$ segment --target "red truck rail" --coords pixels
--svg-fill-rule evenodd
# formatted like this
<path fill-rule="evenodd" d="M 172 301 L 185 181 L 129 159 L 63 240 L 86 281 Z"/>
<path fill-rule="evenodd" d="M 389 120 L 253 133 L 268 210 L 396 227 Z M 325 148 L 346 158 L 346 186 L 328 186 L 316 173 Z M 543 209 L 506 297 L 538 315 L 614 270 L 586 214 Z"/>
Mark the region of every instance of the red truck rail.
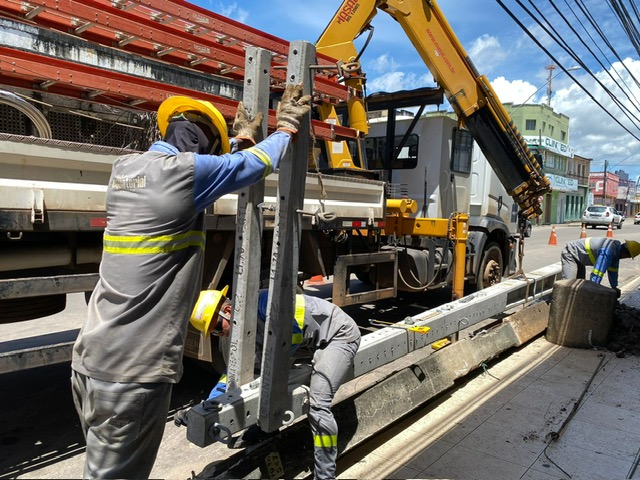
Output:
<path fill-rule="evenodd" d="M 139 0 L 43 0 L 28 1 L 6 0 L 0 3 L 0 14 L 13 21 L 27 22 L 38 27 L 71 35 L 106 47 L 115 48 L 142 57 L 240 82 L 244 76 L 245 52 L 246 46 L 256 46 L 272 52 L 271 85 L 276 90 L 284 86 L 289 42 L 183 1 Z M 0 73 L 4 84 L 35 90 L 42 90 L 112 105 L 134 107 L 152 111 L 169 95 L 191 95 L 214 102 L 228 120 L 233 118 L 237 104 L 235 100 L 116 71 L 49 56 L 24 51 L 7 44 L 0 46 Z M 314 80 L 314 92 L 316 100 L 337 103 L 347 100 L 347 88 L 336 81 L 335 61 L 320 54 Z M 313 132 L 318 139 L 331 140 L 340 137 L 357 137 L 356 131 L 344 127 L 334 127 L 318 122 L 313 122 Z M 275 127 L 275 115 L 272 111 L 269 120 L 270 129 Z"/>

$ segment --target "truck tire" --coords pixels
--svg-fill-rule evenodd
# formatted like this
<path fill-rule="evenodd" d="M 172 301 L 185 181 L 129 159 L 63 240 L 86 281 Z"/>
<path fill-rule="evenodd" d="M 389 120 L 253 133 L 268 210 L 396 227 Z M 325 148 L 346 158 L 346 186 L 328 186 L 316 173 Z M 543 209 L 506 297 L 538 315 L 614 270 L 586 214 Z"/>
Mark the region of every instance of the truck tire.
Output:
<path fill-rule="evenodd" d="M 504 269 L 504 265 L 502 253 L 499 247 L 496 243 L 491 242 L 487 244 L 483 254 L 482 259 L 478 273 L 478 277 L 476 287 L 478 291 L 501 282 Z"/>
<path fill-rule="evenodd" d="M 0 301 L 0 311 L 2 311 L 2 316 L 0 316 L 0 324 L 30 320 L 59 313 L 65 309 L 66 305 L 66 294 L 52 295 L 37 297 L 10 299 Z"/>

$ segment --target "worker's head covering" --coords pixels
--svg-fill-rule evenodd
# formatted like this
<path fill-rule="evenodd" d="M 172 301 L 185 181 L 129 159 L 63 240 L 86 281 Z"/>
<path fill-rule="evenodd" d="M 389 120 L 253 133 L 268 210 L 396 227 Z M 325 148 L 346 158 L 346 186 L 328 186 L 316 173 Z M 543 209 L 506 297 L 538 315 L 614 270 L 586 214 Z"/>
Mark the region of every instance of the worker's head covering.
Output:
<path fill-rule="evenodd" d="M 190 318 L 190 322 L 197 330 L 209 335 L 216 327 L 219 321 L 221 309 L 226 299 L 226 295 L 228 291 L 228 286 L 225 286 L 221 291 L 215 290 L 211 290 L 201 291 L 193 311 Z"/>
<path fill-rule="evenodd" d="M 159 106 L 157 118 L 159 130 L 165 141 L 173 145 L 182 152 L 191 152 L 205 154 L 220 154 L 229 153 L 230 147 L 226 123 L 221 113 L 210 102 L 198 100 L 185 96 L 171 96 Z"/>
<path fill-rule="evenodd" d="M 640 254 L 640 243 L 636 241 L 630 240 L 625 240 L 625 243 L 631 257 L 631 258 L 635 258 L 636 256 Z"/>

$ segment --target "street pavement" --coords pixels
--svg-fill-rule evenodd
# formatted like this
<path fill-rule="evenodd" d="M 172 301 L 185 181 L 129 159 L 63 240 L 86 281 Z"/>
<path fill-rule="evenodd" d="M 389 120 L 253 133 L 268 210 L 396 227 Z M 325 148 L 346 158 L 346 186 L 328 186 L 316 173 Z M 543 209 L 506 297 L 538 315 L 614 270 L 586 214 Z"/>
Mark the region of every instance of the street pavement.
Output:
<path fill-rule="evenodd" d="M 338 478 L 347 479 L 484 479 L 491 480 L 532 479 L 543 480 L 566 479 L 621 479 L 640 478 L 640 417 L 637 413 L 640 409 L 640 357 L 632 356 L 619 357 L 610 351 L 562 347 L 549 342 L 542 336 L 492 362 L 459 386 L 387 431 L 373 443 L 346 455 L 339 463 Z M 640 277 L 623 286 L 621 304 L 640 309 Z"/>
<path fill-rule="evenodd" d="M 640 445 L 640 398 L 636 393 L 640 386 L 640 357 L 619 358 L 607 351 L 568 348 L 552 344 L 541 337 L 517 349 L 505 353 L 482 369 L 459 381 L 456 386 L 374 440 L 339 459 L 339 478 L 369 479 L 382 478 L 515 479 L 590 479 L 640 478 L 636 470 Z M 83 442 L 68 388 L 69 373 L 67 364 L 5 376 L 0 402 L 6 409 L 5 420 L 0 419 L 0 476 L 10 478 L 79 478 L 84 458 Z M 152 474 L 153 478 L 188 478 L 190 471 L 201 472 L 214 460 L 224 458 L 230 450 L 215 445 L 204 449 L 187 442 L 184 429 L 169 424 Z M 579 225 L 557 226 L 558 246 L 547 245 L 552 226 L 534 226 L 525 261 L 526 272 L 536 269 L 536 262 L 557 261 L 563 244 L 580 236 Z M 46 322 L 36 321 L 5 325 L 4 339 L 33 335 L 37 327 L 39 334 L 54 332 L 62 328 L 78 328 L 86 310 L 83 296 L 69 296 L 75 313 L 48 317 Z M 627 261 L 621 268 L 622 303 L 640 309 L 640 261 Z M 173 400 L 172 412 L 194 399 L 200 399 L 211 382 L 200 379 Z M 640 226 L 626 225 L 614 234 L 616 238 L 640 239 Z M 603 236 L 605 231 L 588 229 L 589 236 Z"/>

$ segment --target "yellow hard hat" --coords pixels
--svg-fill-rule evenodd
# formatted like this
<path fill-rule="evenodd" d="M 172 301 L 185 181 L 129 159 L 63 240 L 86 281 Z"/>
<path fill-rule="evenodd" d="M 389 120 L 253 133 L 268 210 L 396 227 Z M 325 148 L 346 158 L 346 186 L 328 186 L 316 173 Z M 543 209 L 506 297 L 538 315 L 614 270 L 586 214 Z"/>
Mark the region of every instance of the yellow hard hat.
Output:
<path fill-rule="evenodd" d="M 171 96 L 161 103 L 158 109 L 157 121 L 160 132 L 163 138 L 165 137 L 168 125 L 171 119 L 180 113 L 193 112 L 205 117 L 212 128 L 216 130 L 220 137 L 221 143 L 221 153 L 230 153 L 230 148 L 229 139 L 227 131 L 227 126 L 223 116 L 217 108 L 207 101 L 198 100 L 185 96 Z"/>
<path fill-rule="evenodd" d="M 211 330 L 215 328 L 219 320 L 219 311 L 226 299 L 226 295 L 228 291 L 228 286 L 225 286 L 221 291 L 215 290 L 209 290 L 201 291 L 193 311 L 190 318 L 190 323 L 199 331 L 203 332 L 208 335 Z"/>
<path fill-rule="evenodd" d="M 625 240 L 625 242 L 631 256 L 631 258 L 635 258 L 636 256 L 640 254 L 640 243 L 636 241 L 630 240 Z"/>

